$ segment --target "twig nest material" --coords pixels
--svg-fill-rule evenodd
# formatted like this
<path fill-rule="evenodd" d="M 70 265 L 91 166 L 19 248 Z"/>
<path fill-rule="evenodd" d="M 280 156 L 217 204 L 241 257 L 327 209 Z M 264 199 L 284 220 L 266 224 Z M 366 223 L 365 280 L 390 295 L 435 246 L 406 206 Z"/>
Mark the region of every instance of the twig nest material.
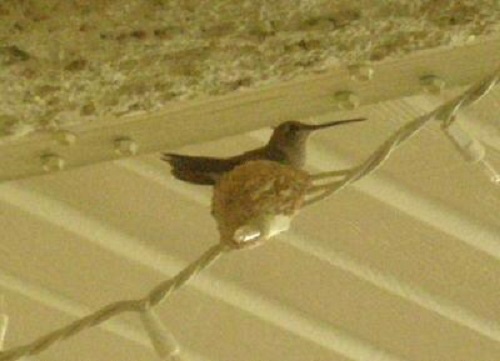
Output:
<path fill-rule="evenodd" d="M 297 213 L 303 203 L 306 192 L 311 183 L 310 175 L 304 171 L 272 161 L 259 160 L 247 162 L 224 175 L 217 183 L 214 188 L 212 204 L 212 213 L 217 222 L 222 242 L 234 248 L 241 248 L 256 245 L 289 228 L 291 220 Z"/>

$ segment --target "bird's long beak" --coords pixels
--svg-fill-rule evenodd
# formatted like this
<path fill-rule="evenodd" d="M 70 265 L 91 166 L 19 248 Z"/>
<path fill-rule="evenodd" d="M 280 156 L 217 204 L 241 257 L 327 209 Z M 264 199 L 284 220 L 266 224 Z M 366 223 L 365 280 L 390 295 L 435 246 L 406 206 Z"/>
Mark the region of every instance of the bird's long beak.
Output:
<path fill-rule="evenodd" d="M 338 121 L 334 121 L 316 125 L 305 124 L 301 124 L 301 130 L 308 131 L 313 131 L 326 128 L 340 125 L 349 123 L 365 121 L 367 119 L 365 118 L 353 118 L 355 119 L 342 120 Z"/>

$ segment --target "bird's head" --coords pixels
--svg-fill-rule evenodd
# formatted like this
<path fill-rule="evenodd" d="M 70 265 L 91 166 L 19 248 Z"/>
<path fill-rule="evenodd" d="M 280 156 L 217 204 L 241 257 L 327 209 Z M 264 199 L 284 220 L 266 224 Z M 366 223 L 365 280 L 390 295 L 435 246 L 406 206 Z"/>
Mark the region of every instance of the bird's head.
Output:
<path fill-rule="evenodd" d="M 291 146 L 304 144 L 307 139 L 314 131 L 348 123 L 363 121 L 367 118 L 356 118 L 354 119 L 336 121 L 315 125 L 307 124 L 296 121 L 287 121 L 275 127 L 269 143 L 280 146 Z"/>

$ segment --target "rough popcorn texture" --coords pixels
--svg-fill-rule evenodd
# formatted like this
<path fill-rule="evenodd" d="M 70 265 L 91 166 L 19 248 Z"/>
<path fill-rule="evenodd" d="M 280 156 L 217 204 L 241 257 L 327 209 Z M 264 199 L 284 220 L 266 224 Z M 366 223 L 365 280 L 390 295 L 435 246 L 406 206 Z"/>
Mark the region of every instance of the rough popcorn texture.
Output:
<path fill-rule="evenodd" d="M 491 0 L 412 0 L 362 1 L 328 0 L 92 0 L 3 0 L 0 4 L 0 136 L 19 136 L 41 129 L 53 129 L 70 124 L 91 121 L 105 122 L 104 116 L 123 116 L 160 109 L 170 102 L 207 95 L 223 94 L 261 85 L 275 83 L 313 72 L 320 72 L 333 66 L 363 61 L 376 61 L 434 47 L 464 44 L 478 37 L 499 30 L 500 2 Z"/>

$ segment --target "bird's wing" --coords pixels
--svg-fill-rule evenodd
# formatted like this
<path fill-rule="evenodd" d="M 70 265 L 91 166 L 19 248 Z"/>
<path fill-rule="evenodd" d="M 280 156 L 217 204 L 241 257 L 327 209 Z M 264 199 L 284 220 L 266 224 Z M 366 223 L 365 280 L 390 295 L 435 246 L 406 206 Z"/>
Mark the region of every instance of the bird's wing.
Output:
<path fill-rule="evenodd" d="M 190 156 L 171 153 L 164 153 L 162 156 L 162 160 L 166 161 L 173 167 L 179 169 L 197 171 L 203 171 L 220 173 L 229 171 L 237 165 L 238 165 L 238 162 L 232 162 L 231 158 L 221 158 L 197 156 Z"/>
<path fill-rule="evenodd" d="M 184 181 L 196 184 L 205 185 L 213 185 L 222 174 L 231 170 L 241 162 L 237 161 L 234 161 L 230 158 L 218 158 L 210 157 L 192 156 L 170 153 L 163 153 L 161 159 L 169 163 L 172 168 L 172 175 L 177 178 Z"/>

